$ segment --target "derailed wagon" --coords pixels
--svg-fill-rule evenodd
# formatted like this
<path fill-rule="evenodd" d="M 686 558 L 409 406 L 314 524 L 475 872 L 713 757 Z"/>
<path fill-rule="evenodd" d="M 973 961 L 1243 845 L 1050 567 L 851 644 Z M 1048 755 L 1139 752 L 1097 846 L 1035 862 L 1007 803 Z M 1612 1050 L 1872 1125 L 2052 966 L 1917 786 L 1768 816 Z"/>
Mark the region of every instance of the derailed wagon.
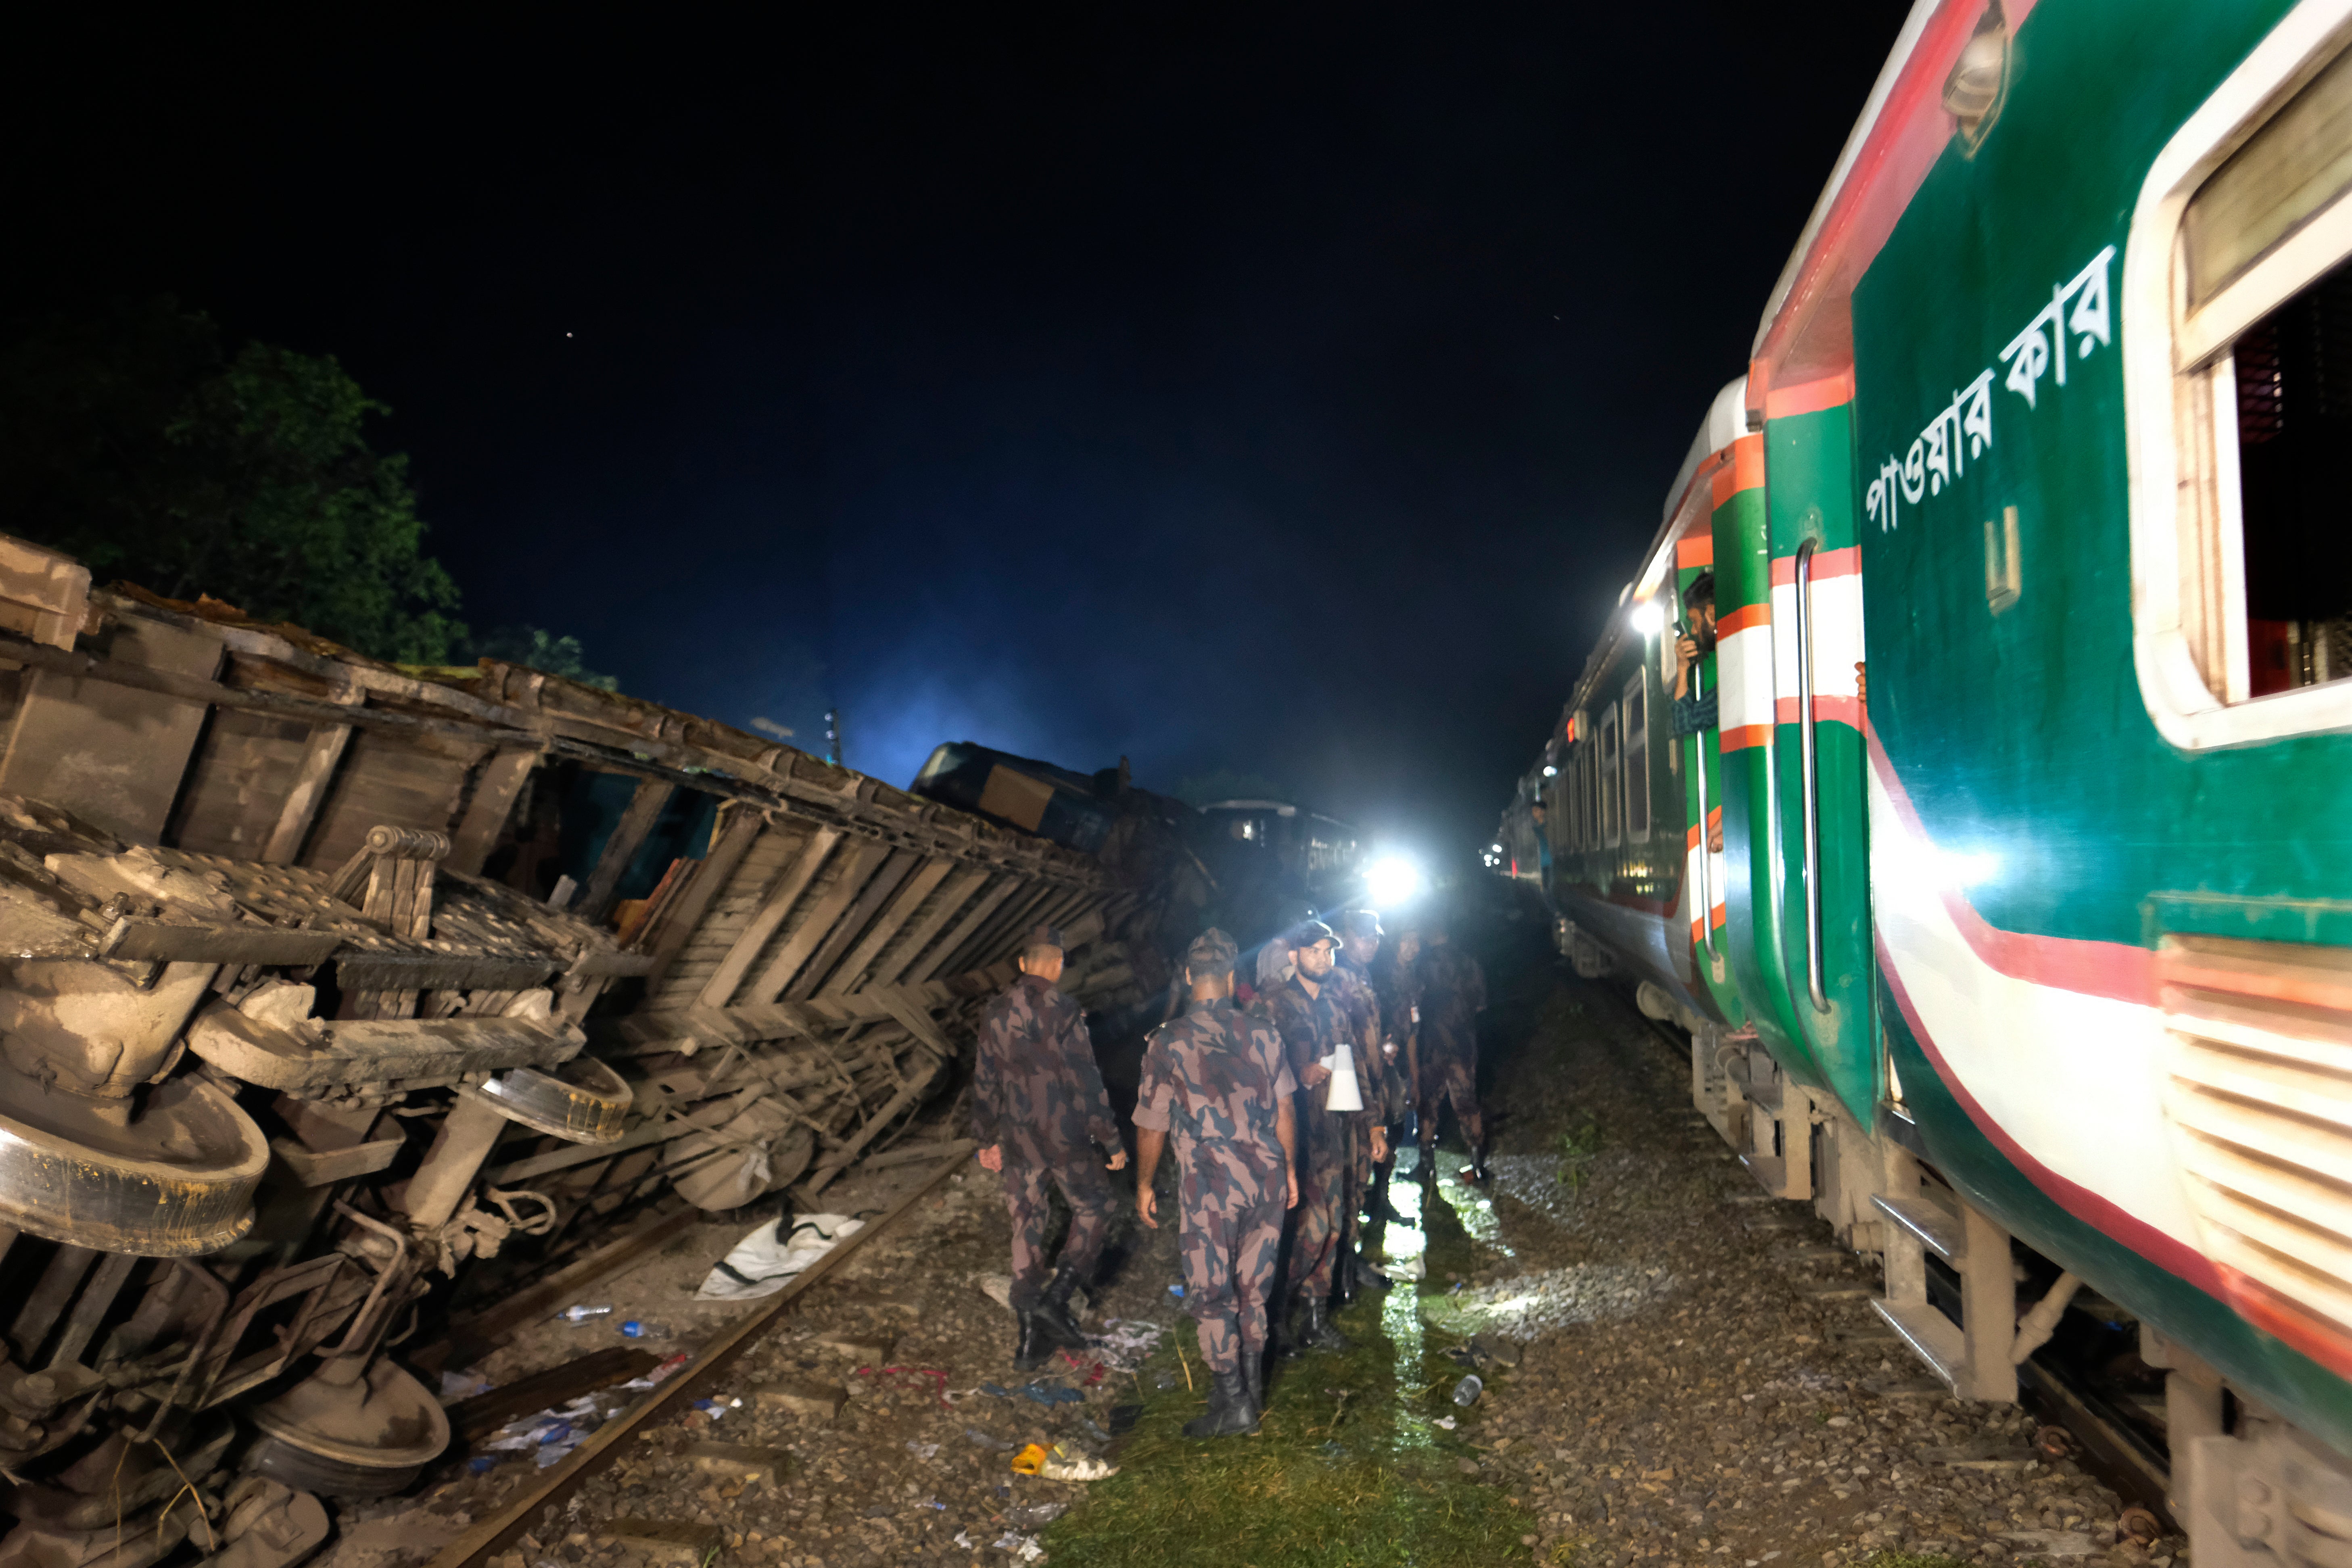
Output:
<path fill-rule="evenodd" d="M 1071 934 L 1066 986 L 1096 1005 L 1132 1001 L 1162 979 L 1150 942 L 1157 903 L 1094 858 L 1000 827 L 730 728 L 509 665 L 428 672 L 394 668 L 220 606 L 89 591 L 87 573 L 55 552 L 0 542 L 0 1504 L 14 1519 L 0 1563 L 134 1568 L 173 1553 L 286 1568 L 326 1539 L 329 1499 L 397 1491 L 449 1441 L 441 1405 L 392 1352 L 416 1349 L 484 1259 L 560 1258 L 617 1211 L 665 1192 L 715 1211 L 824 1184 L 892 1138 L 943 1079 L 969 1015 L 1008 978 L 1020 931 L 1047 920 Z"/>

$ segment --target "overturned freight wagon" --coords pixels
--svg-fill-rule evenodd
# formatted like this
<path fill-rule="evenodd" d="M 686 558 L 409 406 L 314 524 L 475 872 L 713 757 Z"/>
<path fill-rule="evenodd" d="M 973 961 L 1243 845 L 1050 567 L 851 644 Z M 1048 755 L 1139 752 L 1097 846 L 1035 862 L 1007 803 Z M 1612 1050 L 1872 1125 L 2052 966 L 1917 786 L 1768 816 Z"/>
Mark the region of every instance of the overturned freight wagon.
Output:
<path fill-rule="evenodd" d="M 716 723 L 508 664 L 428 672 L 389 667 L 208 601 L 179 605 L 128 589 L 94 593 L 68 558 L 0 538 L 0 1449 L 1 1566 L 137 1568 L 173 1553 L 286 1568 L 326 1539 L 326 1498 L 396 1491 L 448 1441 L 441 1405 L 392 1355 L 478 1261 L 527 1245 L 546 1258 L 593 1236 L 599 1217 L 665 1192 L 708 1210 L 817 1189 L 893 1138 L 934 1088 L 1032 922 L 1061 925 L 1072 947 L 1063 985 L 1094 1006 L 1132 1002 L 1158 974 L 1147 941 L 1156 904 L 1093 859 Z"/>

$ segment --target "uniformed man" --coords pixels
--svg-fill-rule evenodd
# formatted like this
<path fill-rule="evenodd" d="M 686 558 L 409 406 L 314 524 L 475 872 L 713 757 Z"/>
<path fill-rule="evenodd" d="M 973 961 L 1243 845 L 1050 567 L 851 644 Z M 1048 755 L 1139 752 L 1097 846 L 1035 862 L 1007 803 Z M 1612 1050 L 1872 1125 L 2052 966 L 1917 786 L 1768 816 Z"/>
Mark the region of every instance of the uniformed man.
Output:
<path fill-rule="evenodd" d="M 1366 1126 L 1388 1126 L 1392 1071 L 1382 1008 L 1369 973 L 1383 935 L 1378 913 L 1370 910 L 1350 910 L 1339 915 L 1339 946 L 1330 980 L 1348 1011 L 1360 1059 L 1370 1063 L 1370 1074 L 1360 1086 L 1366 1109 Z M 1335 1271 L 1335 1296 L 1341 1306 L 1354 1302 L 1360 1289 L 1387 1289 L 1389 1279 L 1370 1263 L 1364 1251 L 1368 1237 L 1378 1235 L 1377 1227 L 1368 1233 L 1362 1223 L 1366 1195 L 1387 1162 L 1372 1159 L 1369 1136 L 1351 1137 L 1344 1200 L 1345 1229 Z"/>
<path fill-rule="evenodd" d="M 1127 1163 L 1080 1005 L 1056 988 L 1065 961 L 1063 936 L 1052 926 L 1033 927 L 1018 962 L 1022 975 L 982 1014 L 972 1088 L 971 1131 L 983 1168 L 1001 1172 L 1013 1231 L 1011 1302 L 1019 1328 L 1014 1366 L 1026 1372 L 1042 1364 L 1056 1345 L 1076 1348 L 1084 1336 L 1068 1306 L 1073 1290 L 1092 1273 L 1108 1239 L 1114 1201 L 1098 1149 L 1111 1152 L 1106 1168 L 1118 1172 Z M 1050 1218 L 1049 1186 L 1058 1185 L 1073 1214 L 1058 1260 L 1045 1250 Z"/>
<path fill-rule="evenodd" d="M 1294 1078 L 1275 1027 L 1235 1010 L 1232 1002 L 1236 944 L 1213 927 L 1191 944 L 1184 973 L 1191 998 L 1185 1015 L 1152 1031 L 1143 1060 L 1136 1106 L 1138 1208 L 1144 1226 L 1158 1228 L 1154 1175 L 1171 1131 L 1174 1131 L 1185 1309 L 1194 1319 L 1212 1384 L 1210 1409 L 1183 1428 L 1189 1436 L 1206 1437 L 1254 1431 L 1262 1409 L 1268 1300 L 1275 1280 L 1284 1211 L 1299 1201 L 1295 1165 Z"/>
<path fill-rule="evenodd" d="M 1333 1112 L 1324 1105 L 1332 1071 L 1323 1062 L 1342 1050 L 1353 1054 L 1360 1085 L 1372 1081 L 1369 1064 L 1361 1058 L 1340 992 L 1329 983 L 1339 943 L 1335 933 L 1320 921 L 1307 921 L 1290 934 L 1296 973 L 1272 994 L 1272 1009 L 1293 1075 L 1299 1083 L 1299 1197 L 1288 1278 L 1289 1294 L 1300 1317 L 1300 1328 L 1286 1341 L 1288 1354 L 1306 1348 L 1346 1350 L 1349 1342 L 1328 1320 L 1338 1258 L 1345 1235 L 1346 1184 L 1352 1139 L 1369 1132 L 1373 1160 L 1386 1158 L 1385 1135 L 1368 1111 Z"/>
<path fill-rule="evenodd" d="M 1418 926 L 1408 922 L 1391 933 L 1370 973 L 1387 1037 L 1384 1047 L 1395 1051 L 1390 1064 L 1387 1111 L 1391 1160 L 1375 1170 L 1375 1184 L 1367 1200 L 1366 1214 L 1385 1221 L 1411 1224 L 1388 1200 L 1388 1183 L 1395 1163 L 1395 1154 L 1414 1114 L 1418 1095 L 1417 1040 L 1419 1021 L 1418 960 L 1422 945 Z"/>
<path fill-rule="evenodd" d="M 1475 1183 L 1487 1180 L 1485 1125 L 1476 1096 L 1476 1015 L 1486 1007 L 1486 980 L 1476 960 L 1451 944 L 1445 921 L 1434 918 L 1425 923 L 1426 948 L 1419 961 L 1418 1101 L 1421 1166 L 1424 1185 L 1435 1180 L 1434 1148 L 1442 1108 L 1449 1100 L 1473 1157 L 1465 1174 Z"/>

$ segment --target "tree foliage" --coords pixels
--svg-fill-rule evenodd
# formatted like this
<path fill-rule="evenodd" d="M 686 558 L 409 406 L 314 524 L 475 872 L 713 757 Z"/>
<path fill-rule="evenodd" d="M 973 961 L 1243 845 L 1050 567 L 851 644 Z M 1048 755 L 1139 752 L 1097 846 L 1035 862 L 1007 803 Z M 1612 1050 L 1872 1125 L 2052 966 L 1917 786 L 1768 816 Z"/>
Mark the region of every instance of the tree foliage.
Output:
<path fill-rule="evenodd" d="M 616 678 L 590 671 L 584 664 L 584 650 L 577 637 L 555 635 L 539 627 L 526 625 L 498 628 L 485 635 L 469 639 L 466 649 L 472 657 L 495 658 L 607 690 L 617 689 Z"/>
<path fill-rule="evenodd" d="M 401 663 L 442 663 L 467 642 L 456 583 L 425 547 L 405 456 L 375 453 L 365 437 L 369 416 L 386 413 L 335 360 L 250 342 L 231 353 L 211 319 L 162 300 L 94 319 L 49 318 L 11 335 L 0 353 L 0 527 L 79 556 L 100 580 L 124 576 L 175 599 L 209 595 L 262 620 L 289 621 L 368 655 Z"/>

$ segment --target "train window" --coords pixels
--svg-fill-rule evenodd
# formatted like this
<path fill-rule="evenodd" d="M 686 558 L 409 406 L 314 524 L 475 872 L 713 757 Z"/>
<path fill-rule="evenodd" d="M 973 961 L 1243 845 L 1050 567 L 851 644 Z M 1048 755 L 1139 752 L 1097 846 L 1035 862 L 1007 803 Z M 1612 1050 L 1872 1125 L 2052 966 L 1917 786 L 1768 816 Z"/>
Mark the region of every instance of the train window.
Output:
<path fill-rule="evenodd" d="M 2352 537 L 2340 526 L 2336 468 L 2352 443 L 2352 63 L 2345 29 L 2306 5 L 2289 16 L 2176 136 L 2149 174 L 2126 254 L 2123 317 L 2134 458 L 2133 556 L 2139 681 L 2159 729 L 2179 745 L 2230 744 L 2352 722 Z"/>
<path fill-rule="evenodd" d="M 1629 838 L 1645 839 L 1651 832 L 1646 711 L 1645 677 L 1638 673 L 1626 688 L 1622 701 L 1622 742 L 1624 756 L 1626 834 Z"/>
<path fill-rule="evenodd" d="M 1600 799 L 1600 823 L 1602 844 L 1613 847 L 1621 842 L 1618 714 L 1614 705 L 1604 710 L 1599 725 L 1597 766 Z"/>

